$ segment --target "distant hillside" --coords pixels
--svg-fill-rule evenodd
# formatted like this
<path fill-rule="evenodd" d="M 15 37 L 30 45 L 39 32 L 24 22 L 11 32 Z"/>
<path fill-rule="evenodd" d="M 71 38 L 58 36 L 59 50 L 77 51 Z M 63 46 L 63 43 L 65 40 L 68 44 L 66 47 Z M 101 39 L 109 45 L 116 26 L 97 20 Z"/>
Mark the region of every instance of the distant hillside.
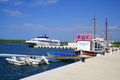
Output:
<path fill-rule="evenodd" d="M 25 42 L 25 40 L 4 40 L 0 39 L 0 43 L 13 43 L 24 44 Z"/>

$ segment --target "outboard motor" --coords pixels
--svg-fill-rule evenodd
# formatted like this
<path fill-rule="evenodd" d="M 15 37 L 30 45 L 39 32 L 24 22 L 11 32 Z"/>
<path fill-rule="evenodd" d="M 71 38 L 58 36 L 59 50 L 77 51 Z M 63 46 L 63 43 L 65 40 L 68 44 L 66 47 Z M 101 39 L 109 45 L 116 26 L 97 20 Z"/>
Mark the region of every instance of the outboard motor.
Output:
<path fill-rule="evenodd" d="M 48 59 L 44 56 L 42 56 L 41 59 L 42 60 L 47 64 L 49 64 L 49 63 Z"/>
<path fill-rule="evenodd" d="M 29 59 L 30 58 L 26 58 L 25 61 L 28 65 L 32 65 L 32 64 Z"/>

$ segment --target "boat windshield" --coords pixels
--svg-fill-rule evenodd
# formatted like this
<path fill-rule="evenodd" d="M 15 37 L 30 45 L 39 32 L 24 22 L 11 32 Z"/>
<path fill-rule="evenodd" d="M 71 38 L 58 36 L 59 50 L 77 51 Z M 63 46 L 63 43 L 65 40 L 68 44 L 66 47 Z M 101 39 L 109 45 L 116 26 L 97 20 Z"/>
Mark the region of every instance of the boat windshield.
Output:
<path fill-rule="evenodd" d="M 43 35 L 36 37 L 39 38 L 47 38 L 48 40 L 49 36 L 48 38 L 46 34 L 43 34 Z"/>

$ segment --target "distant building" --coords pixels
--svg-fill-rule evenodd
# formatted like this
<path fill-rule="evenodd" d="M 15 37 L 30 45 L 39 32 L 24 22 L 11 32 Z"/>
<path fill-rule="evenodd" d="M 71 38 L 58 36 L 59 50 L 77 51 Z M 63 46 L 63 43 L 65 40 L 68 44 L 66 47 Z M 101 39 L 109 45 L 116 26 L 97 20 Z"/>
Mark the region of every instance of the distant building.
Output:
<path fill-rule="evenodd" d="M 77 48 L 77 45 L 76 41 L 72 41 L 74 42 L 68 42 L 68 46 L 73 48 Z"/>

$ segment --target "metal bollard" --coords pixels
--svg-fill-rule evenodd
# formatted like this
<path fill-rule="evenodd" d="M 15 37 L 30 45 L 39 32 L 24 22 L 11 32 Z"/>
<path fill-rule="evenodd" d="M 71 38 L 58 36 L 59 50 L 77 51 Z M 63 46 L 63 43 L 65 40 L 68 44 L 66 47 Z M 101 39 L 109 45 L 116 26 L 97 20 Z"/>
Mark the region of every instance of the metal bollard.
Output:
<path fill-rule="evenodd" d="M 85 57 L 82 57 L 81 60 L 83 62 L 85 62 Z"/>

